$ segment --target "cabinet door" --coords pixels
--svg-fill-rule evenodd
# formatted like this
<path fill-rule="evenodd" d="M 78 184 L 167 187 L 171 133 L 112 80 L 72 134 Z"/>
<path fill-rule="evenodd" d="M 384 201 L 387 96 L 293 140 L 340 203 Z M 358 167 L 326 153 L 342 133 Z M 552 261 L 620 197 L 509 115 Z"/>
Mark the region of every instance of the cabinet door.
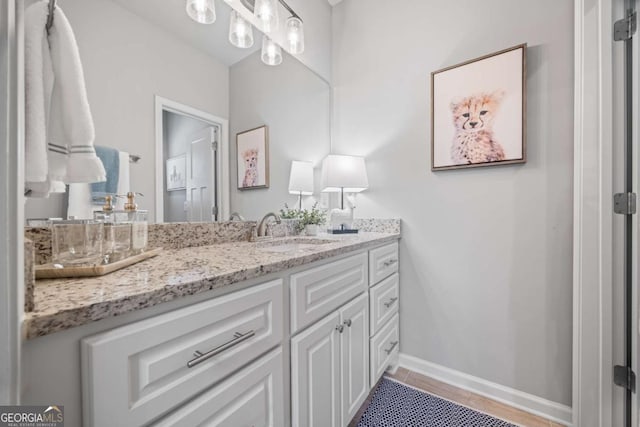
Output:
<path fill-rule="evenodd" d="M 278 427 L 285 426 L 283 383 L 283 367 L 282 346 L 278 348 L 232 376 L 228 379 L 197 397 L 157 423 L 152 424 L 157 427 L 206 426 L 213 427 L 238 427 L 242 426 L 263 427 Z"/>
<path fill-rule="evenodd" d="M 340 389 L 340 332 L 336 329 L 340 324 L 340 314 L 336 311 L 295 337 L 291 341 L 292 421 L 293 427 L 339 427 L 341 422 Z"/>
<path fill-rule="evenodd" d="M 365 293 L 348 304 L 340 310 L 343 328 L 341 335 L 341 378 L 342 426 L 347 426 L 367 397 L 369 390 L 369 342 L 368 295 Z"/>

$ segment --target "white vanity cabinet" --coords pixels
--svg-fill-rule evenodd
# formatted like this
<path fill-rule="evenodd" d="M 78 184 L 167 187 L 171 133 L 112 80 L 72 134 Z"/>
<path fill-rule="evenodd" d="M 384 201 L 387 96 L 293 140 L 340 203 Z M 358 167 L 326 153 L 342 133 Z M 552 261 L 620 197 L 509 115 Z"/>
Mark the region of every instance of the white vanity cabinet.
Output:
<path fill-rule="evenodd" d="M 69 425 L 91 427 L 114 426 L 175 426 L 346 427 L 363 404 L 372 388 L 388 367 L 396 364 L 399 348 L 399 303 L 398 246 L 395 242 L 371 249 L 359 248 L 349 253 L 234 283 L 208 294 L 194 295 L 191 300 L 175 301 L 66 330 L 59 333 L 25 342 L 26 374 L 29 395 L 25 402 L 35 404 L 55 396 L 64 406 Z"/>
<path fill-rule="evenodd" d="M 283 280 L 278 279 L 108 331 L 82 340 L 81 349 L 83 392 L 83 426 L 142 426 L 179 407 L 189 399 L 196 398 L 178 417 L 194 414 L 199 401 L 211 400 L 213 396 L 230 393 L 240 395 L 251 390 L 257 393 L 255 398 L 242 402 L 240 411 L 282 413 L 281 409 L 264 407 L 265 403 L 269 405 L 283 405 L 281 395 L 283 376 L 275 368 L 277 363 L 265 364 L 257 377 L 258 383 L 234 385 L 199 394 L 268 351 L 282 344 L 283 336 Z M 279 381 L 269 391 L 265 384 Z M 216 407 L 209 407 L 211 414 L 215 413 Z M 215 425 L 234 425 L 223 422 Z M 265 366 L 273 371 L 264 371 Z"/>
<path fill-rule="evenodd" d="M 340 309 L 330 314 L 291 340 L 292 416 L 292 426 L 297 427 L 333 427 L 346 426 L 369 394 L 368 367 L 369 363 L 368 346 L 368 295 L 364 293 Z"/>

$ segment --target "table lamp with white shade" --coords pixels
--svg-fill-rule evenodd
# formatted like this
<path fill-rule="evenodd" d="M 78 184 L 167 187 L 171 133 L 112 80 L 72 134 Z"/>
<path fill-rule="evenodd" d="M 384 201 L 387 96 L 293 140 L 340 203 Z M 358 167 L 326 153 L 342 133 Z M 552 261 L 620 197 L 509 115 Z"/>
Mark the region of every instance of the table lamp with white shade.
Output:
<path fill-rule="evenodd" d="M 314 187 L 313 180 L 313 165 L 311 162 L 301 161 L 294 161 L 291 162 L 291 167 L 289 183 L 289 193 L 299 195 L 299 210 L 302 210 L 302 196 L 308 196 L 313 194 Z"/>
<path fill-rule="evenodd" d="M 353 217 L 353 205 L 345 210 L 344 201 L 344 193 L 357 193 L 368 189 L 368 180 L 364 157 L 342 155 L 329 155 L 323 160 L 321 178 L 322 176 L 322 192 L 341 192 L 341 205 L 340 209 L 335 209 L 331 211 L 331 227 L 328 231 L 335 234 L 357 233 L 358 231 L 351 228 Z"/>

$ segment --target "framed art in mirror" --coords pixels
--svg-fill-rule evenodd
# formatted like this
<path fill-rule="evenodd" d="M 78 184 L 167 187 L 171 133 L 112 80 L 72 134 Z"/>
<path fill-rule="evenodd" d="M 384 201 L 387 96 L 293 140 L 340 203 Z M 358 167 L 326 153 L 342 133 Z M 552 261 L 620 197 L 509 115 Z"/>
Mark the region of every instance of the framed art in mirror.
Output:
<path fill-rule="evenodd" d="M 166 164 L 166 187 L 167 191 L 186 190 L 186 154 L 167 159 Z"/>
<path fill-rule="evenodd" d="M 237 175 L 238 189 L 243 190 L 265 188 L 269 188 L 269 168 L 268 135 L 268 127 L 265 125 L 259 127 L 238 133 L 236 137 L 237 167 Z"/>
<path fill-rule="evenodd" d="M 526 161 L 525 139 L 526 129 L 526 44 L 516 46 L 431 73 L 431 137 L 432 170 L 439 170 L 522 163 Z"/>

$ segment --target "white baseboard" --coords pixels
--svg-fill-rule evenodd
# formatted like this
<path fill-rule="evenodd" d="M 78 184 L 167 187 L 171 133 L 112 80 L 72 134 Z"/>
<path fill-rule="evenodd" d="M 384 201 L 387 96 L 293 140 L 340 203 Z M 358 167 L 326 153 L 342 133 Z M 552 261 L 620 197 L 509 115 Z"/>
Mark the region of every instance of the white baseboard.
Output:
<path fill-rule="evenodd" d="M 475 393 L 525 411 L 568 426 L 572 426 L 572 408 L 537 396 L 520 391 L 495 383 L 430 362 L 400 352 L 399 359 L 399 366 L 462 389 Z"/>

